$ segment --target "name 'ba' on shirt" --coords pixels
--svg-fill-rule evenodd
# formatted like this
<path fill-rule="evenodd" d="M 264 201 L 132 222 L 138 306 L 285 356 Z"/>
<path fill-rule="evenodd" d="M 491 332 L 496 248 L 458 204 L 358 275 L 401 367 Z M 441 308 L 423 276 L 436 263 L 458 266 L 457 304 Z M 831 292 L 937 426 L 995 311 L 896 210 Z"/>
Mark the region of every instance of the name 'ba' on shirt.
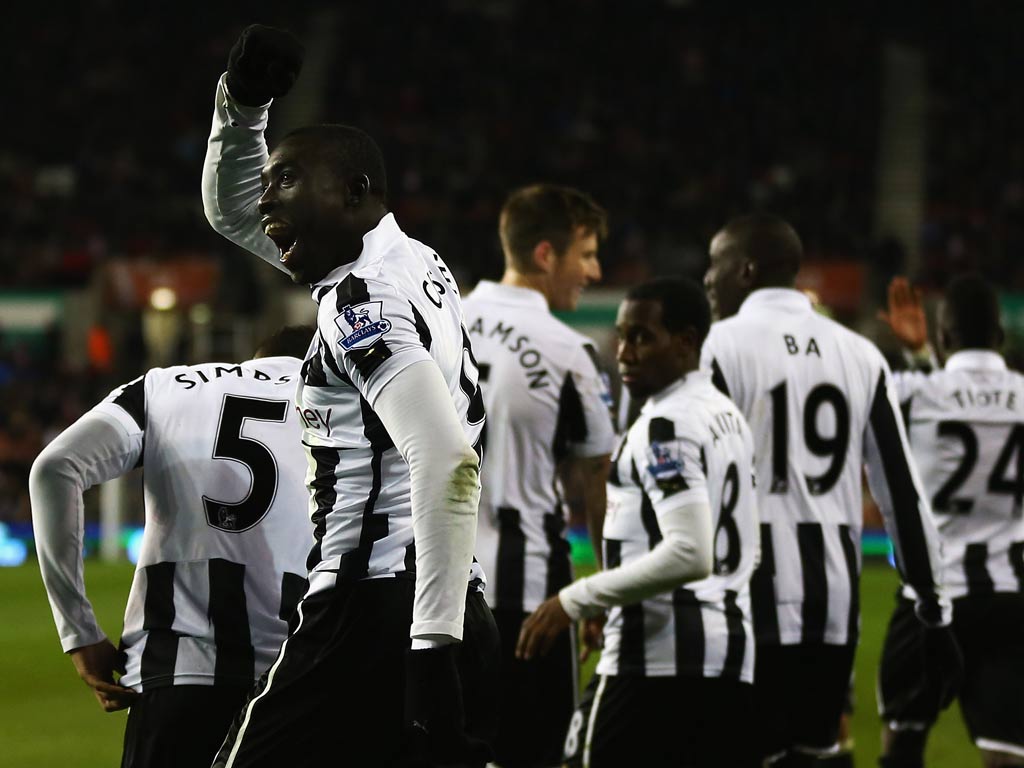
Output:
<path fill-rule="evenodd" d="M 1008 370 L 1002 356 L 990 351 L 966 350 L 951 355 L 944 369 L 929 373 L 899 373 L 894 375 L 912 450 L 930 499 L 943 544 L 946 584 L 951 597 L 1002 592 L 1024 592 L 1024 375 Z"/>
<path fill-rule="evenodd" d="M 917 594 L 938 611 L 937 588 L 940 570 L 937 536 L 918 474 L 911 460 L 890 370 L 872 342 L 814 311 L 806 295 L 791 289 L 762 289 L 751 293 L 735 316 L 714 324 L 702 350 L 702 367 L 712 373 L 715 384 L 735 401 L 754 432 L 761 534 L 761 563 L 750 585 L 759 643 L 854 643 L 859 633 L 859 583 L 862 518 L 862 467 L 866 465 L 869 484 L 894 544 L 898 569 Z"/>
<path fill-rule="evenodd" d="M 440 257 L 426 246 L 406 236 L 389 213 L 365 238 L 363 252 L 355 262 L 337 268 L 310 289 L 318 307 L 318 332 L 306 354 L 296 397 L 304 426 L 303 441 L 310 465 L 308 477 L 316 544 L 308 559 L 312 593 L 333 587 L 338 580 L 413 576 L 415 569 L 409 468 L 371 407 L 387 382 L 406 367 L 421 361 L 434 361 L 447 382 L 469 443 L 482 454 L 485 417 L 478 370 L 466 329 L 457 285 Z M 483 572 L 475 561 L 467 580 L 483 585 Z"/>
<path fill-rule="evenodd" d="M 146 522 L 139 560 L 126 608 L 121 644 L 128 658 L 121 684 L 142 689 L 175 684 L 249 684 L 271 664 L 287 632 L 287 623 L 306 588 L 304 561 L 313 537 L 306 512 L 305 459 L 299 444 L 301 432 L 292 397 L 300 366 L 298 359 L 277 356 L 236 364 L 207 364 L 156 369 L 113 392 L 93 410 L 122 424 L 128 444 L 124 459 L 144 468 Z"/>
<path fill-rule="evenodd" d="M 555 479 L 558 463 L 568 457 L 587 457 L 611 454 L 615 438 L 609 410 L 606 384 L 595 362 L 596 356 L 592 342 L 551 315 L 543 295 L 531 289 L 482 281 L 465 301 L 466 323 L 479 366 L 488 421 L 487 460 L 484 465 L 476 552 L 489 578 L 487 597 L 490 606 L 529 612 L 572 580 L 564 510 Z"/>
<path fill-rule="evenodd" d="M 606 568 L 615 568 L 649 552 L 663 538 L 658 523 L 659 510 L 702 502 L 710 505 L 714 535 L 713 574 L 637 604 L 612 608 L 604 630 L 604 646 L 597 670 L 600 674 L 652 676 L 694 675 L 752 682 L 754 658 L 749 583 L 758 555 L 758 521 L 754 474 L 753 438 L 744 419 L 732 402 L 715 389 L 706 373 L 695 371 L 649 400 L 615 451 L 608 488 L 608 509 L 603 530 Z"/>

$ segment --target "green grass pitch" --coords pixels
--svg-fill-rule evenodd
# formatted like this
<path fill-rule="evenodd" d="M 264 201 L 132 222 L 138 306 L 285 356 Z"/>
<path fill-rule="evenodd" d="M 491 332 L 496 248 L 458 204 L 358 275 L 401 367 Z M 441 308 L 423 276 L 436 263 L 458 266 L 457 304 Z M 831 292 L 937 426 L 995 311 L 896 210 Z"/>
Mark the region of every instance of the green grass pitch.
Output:
<path fill-rule="evenodd" d="M 16 568 L 0 569 L 0 646 L 4 684 L 0 688 L 0 766 L 7 768 L 67 768 L 106 768 L 118 765 L 126 713 L 104 714 L 86 687 L 78 679 L 69 661 L 62 655 L 35 562 Z M 867 565 L 862 582 L 863 628 L 861 646 L 857 656 L 856 711 L 853 723 L 858 768 L 872 768 L 876 765 L 879 723 L 875 709 L 874 678 L 882 636 L 892 604 L 896 581 L 893 571 L 884 565 Z M 133 571 L 129 565 L 105 565 L 90 560 L 85 570 L 89 593 L 104 629 L 115 636 L 119 633 L 123 608 Z M 967 738 L 955 706 L 945 714 L 929 739 L 928 768 L 963 768 L 982 764 Z"/>

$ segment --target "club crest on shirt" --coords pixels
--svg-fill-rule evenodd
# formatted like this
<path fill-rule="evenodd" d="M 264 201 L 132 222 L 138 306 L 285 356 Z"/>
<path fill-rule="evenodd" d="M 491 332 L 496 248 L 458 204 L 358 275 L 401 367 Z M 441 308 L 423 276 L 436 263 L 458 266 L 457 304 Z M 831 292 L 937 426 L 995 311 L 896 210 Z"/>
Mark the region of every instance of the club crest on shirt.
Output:
<path fill-rule="evenodd" d="M 382 302 L 377 301 L 345 306 L 340 315 L 335 318 L 335 323 L 341 332 L 342 337 L 339 343 L 346 350 L 361 349 L 369 347 L 392 328 L 392 323 L 387 319 L 382 317 Z"/>
<path fill-rule="evenodd" d="M 233 511 L 222 505 L 218 510 L 218 520 L 220 527 L 226 530 L 235 530 L 237 527 L 237 517 Z"/>
<path fill-rule="evenodd" d="M 683 477 L 683 461 L 678 441 L 666 442 L 651 441 L 648 451 L 648 471 L 660 489 L 667 494 L 686 489 L 687 485 Z"/>

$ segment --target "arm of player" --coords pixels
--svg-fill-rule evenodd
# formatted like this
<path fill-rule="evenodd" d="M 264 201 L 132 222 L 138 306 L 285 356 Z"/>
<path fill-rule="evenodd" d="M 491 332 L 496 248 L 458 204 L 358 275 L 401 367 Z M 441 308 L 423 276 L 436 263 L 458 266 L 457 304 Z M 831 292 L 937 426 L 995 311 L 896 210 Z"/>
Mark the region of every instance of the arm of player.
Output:
<path fill-rule="evenodd" d="M 447 386 L 434 360 L 426 359 L 406 365 L 385 382 L 371 404 L 410 469 L 412 515 L 416 557 L 416 582 L 411 629 L 412 645 L 406 659 L 405 718 L 411 744 L 432 764 L 485 764 L 491 756 L 488 747 L 465 733 L 465 719 L 455 649 L 462 636 L 468 582 L 475 539 L 480 491 L 479 458 L 467 440 Z"/>
<path fill-rule="evenodd" d="M 567 458 L 559 466 L 559 477 L 564 496 L 564 500 L 572 515 L 577 515 L 586 520 L 589 533 L 598 567 L 602 567 L 602 533 L 607 499 L 606 484 L 610 468 L 610 454 L 597 456 Z"/>
<path fill-rule="evenodd" d="M 661 540 L 645 554 L 618 567 L 603 571 L 575 582 L 541 605 L 523 624 L 516 651 L 518 657 L 528 659 L 547 652 L 557 636 L 571 621 L 596 616 L 611 606 L 632 604 L 672 589 L 683 583 L 704 578 L 711 573 L 713 562 L 713 546 L 712 515 L 705 477 L 700 460 L 700 446 L 690 438 L 682 437 L 664 441 L 651 441 L 643 451 L 635 445 L 630 446 L 644 489 L 653 507 Z"/>
<path fill-rule="evenodd" d="M 516 657 L 528 660 L 548 652 L 556 637 L 574 621 L 598 616 L 610 607 L 633 604 L 670 590 L 684 583 L 704 578 L 710 574 L 712 565 L 712 538 L 711 509 L 707 499 L 663 506 L 656 512 L 663 538 L 652 550 L 628 563 L 576 581 L 545 602 L 525 620 L 517 643 Z"/>
<path fill-rule="evenodd" d="M 632 604 L 672 589 L 683 583 L 704 578 L 710 574 L 712 565 L 712 541 L 711 508 L 707 499 L 662 508 L 657 514 L 659 526 L 664 538 L 649 552 L 622 566 L 601 572 L 575 582 L 560 592 L 558 598 L 569 617 L 574 620 L 591 617 L 613 606 Z"/>
<path fill-rule="evenodd" d="M 920 289 L 912 287 L 906 277 L 896 275 L 888 286 L 887 309 L 878 311 L 877 316 L 892 332 L 901 345 L 908 365 L 911 369 L 924 370 L 935 370 L 941 367 L 933 348 L 928 342 L 927 320 Z"/>
<path fill-rule="evenodd" d="M 255 107 L 244 106 L 233 99 L 228 90 L 225 73 L 217 84 L 213 121 L 202 176 L 202 194 L 205 214 L 214 230 L 236 244 L 258 256 L 282 271 L 287 271 L 280 262 L 278 247 L 262 231 L 257 204 L 262 192 L 260 173 L 269 156 L 264 134 L 268 120 L 269 104 Z"/>
<path fill-rule="evenodd" d="M 33 464 L 29 479 L 33 526 L 40 569 L 63 649 L 70 654 L 80 676 L 92 688 L 104 710 L 111 711 L 127 707 L 136 692 L 113 683 L 113 671 L 121 671 L 121 656 L 100 629 L 85 591 L 82 554 L 84 531 L 84 491 L 93 485 L 121 476 L 135 466 L 142 452 L 142 432 L 128 430 L 125 421 L 94 409 L 66 429 L 43 450 Z"/>
<path fill-rule="evenodd" d="M 472 562 L 480 490 L 479 459 L 466 437 L 446 383 L 433 360 L 421 360 L 403 368 L 384 385 L 372 405 L 385 428 L 410 468 L 412 515 L 416 555 L 416 586 L 411 637 L 444 643 L 461 640 L 468 576 Z"/>
<path fill-rule="evenodd" d="M 897 567 L 904 583 L 913 589 L 917 597 L 916 613 L 927 626 L 944 626 L 950 622 L 952 609 L 949 600 L 941 595 L 942 575 L 940 541 L 929 504 L 911 454 L 888 366 L 879 355 L 880 369 L 873 395 L 864 443 L 864 456 L 871 493 L 880 508 L 886 528 L 893 542 Z"/>

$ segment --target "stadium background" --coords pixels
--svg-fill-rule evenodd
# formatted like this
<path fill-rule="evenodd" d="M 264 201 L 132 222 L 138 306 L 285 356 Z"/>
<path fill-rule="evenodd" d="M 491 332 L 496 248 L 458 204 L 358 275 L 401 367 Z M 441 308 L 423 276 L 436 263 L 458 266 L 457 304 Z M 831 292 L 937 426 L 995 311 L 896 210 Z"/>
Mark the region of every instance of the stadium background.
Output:
<path fill-rule="evenodd" d="M 495 220 L 505 193 L 517 185 L 545 179 L 585 188 L 610 211 L 611 236 L 600 252 L 606 279 L 570 321 L 599 338 L 611 366 L 609 326 L 623 289 L 651 275 L 703 273 L 708 240 L 731 215 L 759 208 L 791 219 L 803 237 L 809 258 L 800 279 L 837 318 L 874 338 L 898 365 L 898 349 L 875 317 L 890 276 L 906 272 L 932 295 L 952 273 L 978 269 L 1000 286 L 1012 365 L 1024 359 L 1024 109 L 1017 89 L 1024 55 L 1016 40 L 1024 18 L 1021 3 L 752 3 L 670 0 L 634 2 L 476 0 L 212 4 L 94 1 L 5 10 L 8 32 L 0 57 L 6 77 L 0 164 L 0 561 L 26 564 L 0 570 L 0 670 L 0 765 L 110 765 L 118 755 L 121 719 L 101 713 L 60 652 L 32 555 L 26 475 L 40 447 L 114 386 L 157 364 L 247 357 L 256 339 L 282 322 L 309 318 L 308 293 L 215 236 L 202 217 L 199 181 L 216 79 L 239 29 L 251 21 L 287 25 L 308 43 L 306 69 L 294 91 L 273 108 L 271 138 L 308 121 L 353 122 L 377 137 L 388 162 L 391 205 L 405 231 L 438 249 L 467 291 L 479 278 L 501 274 Z M 882 556 L 867 567 L 855 730 L 860 765 L 873 765 L 878 724 L 872 690 L 873 665 L 895 582 Z M 86 576 L 109 633 L 117 634 L 131 567 L 89 559 Z M 106 498 L 89 493 L 90 554 L 97 554 L 100 507 L 114 508 L 128 525 L 141 522 L 137 477 Z M 931 738 L 935 766 L 976 765 L 954 712 Z M 108 555 L 124 558 L 128 529 L 108 542 Z M 872 537 L 868 552 L 884 555 L 885 541 Z"/>

